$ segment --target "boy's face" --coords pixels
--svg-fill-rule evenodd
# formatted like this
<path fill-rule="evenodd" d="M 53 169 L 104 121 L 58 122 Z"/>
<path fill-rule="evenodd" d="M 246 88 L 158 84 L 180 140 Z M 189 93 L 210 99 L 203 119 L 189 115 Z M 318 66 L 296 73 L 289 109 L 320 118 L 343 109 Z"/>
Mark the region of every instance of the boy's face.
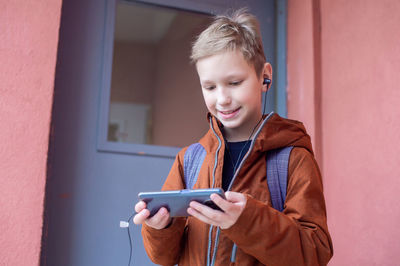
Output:
<path fill-rule="evenodd" d="M 271 78 L 271 65 L 266 63 L 260 76 L 257 75 L 253 66 L 248 64 L 240 51 L 228 51 L 201 59 L 196 63 L 197 71 L 199 76 L 203 94 L 206 105 L 210 113 L 214 115 L 224 126 L 225 137 L 230 141 L 242 141 L 248 139 L 253 129 L 262 116 L 261 108 L 262 102 L 262 91 L 267 91 L 267 85 L 263 84 L 263 78 Z"/>

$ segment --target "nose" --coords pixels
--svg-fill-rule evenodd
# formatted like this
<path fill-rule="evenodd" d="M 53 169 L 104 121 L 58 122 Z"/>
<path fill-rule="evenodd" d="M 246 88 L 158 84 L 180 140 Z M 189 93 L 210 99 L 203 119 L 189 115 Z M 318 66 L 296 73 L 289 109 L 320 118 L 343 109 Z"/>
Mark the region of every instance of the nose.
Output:
<path fill-rule="evenodd" d="M 217 104 L 221 106 L 228 105 L 231 103 L 231 96 L 229 91 L 230 90 L 224 87 L 220 87 L 218 88 L 217 89 Z"/>

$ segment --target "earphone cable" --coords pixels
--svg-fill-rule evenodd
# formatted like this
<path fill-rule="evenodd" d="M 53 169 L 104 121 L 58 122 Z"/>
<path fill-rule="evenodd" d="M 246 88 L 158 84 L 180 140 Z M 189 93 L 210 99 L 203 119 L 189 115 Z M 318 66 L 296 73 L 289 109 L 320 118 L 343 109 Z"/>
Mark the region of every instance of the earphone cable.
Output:
<path fill-rule="evenodd" d="M 127 229 L 129 241 L 129 245 L 130 249 L 129 247 L 130 252 L 129 257 L 128 266 L 130 266 L 131 265 L 133 249 L 132 239 L 130 230 L 129 223 Z M 133 214 L 129 217 L 127 221 L 128 221 L 128 224 L 132 219 L 135 214 L 135 213 Z"/>
<path fill-rule="evenodd" d="M 268 90 L 267 90 L 264 95 L 264 99 L 263 114 L 262 115 L 266 114 L 265 113 L 265 111 L 267 104 L 267 102 Z"/>
<path fill-rule="evenodd" d="M 211 245 L 209 242 L 207 257 L 207 265 L 209 265 L 214 266 L 216 257 L 216 253 L 218 248 L 219 240 L 219 232 L 220 228 L 218 227 L 215 241 L 214 242 L 214 249 L 213 253 L 210 264 L 210 251 Z M 252 137 L 256 129 L 263 120 L 263 118 L 265 111 L 268 89 L 265 93 L 264 99 L 264 103 L 263 112 L 260 119 L 253 129 L 247 141 L 248 142 Z M 225 142 L 231 162 L 234 167 L 234 175 L 235 175 L 237 164 L 239 163 L 241 154 L 243 152 L 244 148 L 247 144 L 247 143 L 244 145 L 240 152 L 238 160 L 235 165 L 233 165 L 232 158 L 229 149 L 227 145 L 227 141 L 224 136 L 224 138 Z M 231 186 L 232 186 L 233 180 L 231 180 L 231 182 L 228 188 L 228 192 L 229 191 Z M 211 228 L 209 237 L 209 241 L 210 241 L 212 226 Z M 232 248 L 235 249 L 235 246 Z M 268 120 L 268 116 L 266 119 Z M 236 255 L 236 250 L 235 253 Z"/>

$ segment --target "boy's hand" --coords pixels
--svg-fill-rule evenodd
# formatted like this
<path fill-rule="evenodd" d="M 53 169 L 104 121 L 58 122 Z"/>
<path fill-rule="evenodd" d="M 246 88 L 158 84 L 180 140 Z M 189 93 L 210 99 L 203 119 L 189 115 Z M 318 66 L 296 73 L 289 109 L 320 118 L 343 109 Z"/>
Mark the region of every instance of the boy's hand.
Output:
<path fill-rule="evenodd" d="M 135 211 L 138 213 L 133 217 L 133 222 L 136 224 L 141 224 L 145 223 L 149 226 L 156 229 L 163 229 L 169 225 L 171 221 L 171 218 L 167 209 L 163 207 L 153 216 L 149 219 L 150 212 L 146 207 L 146 203 L 142 201 L 139 201 L 135 206 Z"/>
<path fill-rule="evenodd" d="M 222 198 L 216 194 L 212 194 L 210 198 L 217 206 L 221 208 L 224 212 L 219 211 L 215 210 L 197 202 L 193 201 L 190 203 L 190 207 L 187 210 L 189 214 L 206 223 L 216 226 L 218 226 L 222 229 L 227 229 L 231 227 L 238 219 L 242 212 L 246 204 L 247 200 L 246 196 L 241 193 L 235 192 L 226 192 L 225 194 L 226 200 Z"/>

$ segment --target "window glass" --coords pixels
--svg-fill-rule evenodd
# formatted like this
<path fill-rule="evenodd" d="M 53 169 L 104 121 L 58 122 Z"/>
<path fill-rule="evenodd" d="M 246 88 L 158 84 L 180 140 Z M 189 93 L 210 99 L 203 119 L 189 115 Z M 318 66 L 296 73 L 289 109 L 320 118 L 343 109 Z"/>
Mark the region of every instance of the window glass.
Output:
<path fill-rule="evenodd" d="M 198 33 L 205 28 L 210 18 L 209 16 L 180 10 L 123 2 L 118 2 L 117 7 L 114 38 L 114 44 L 108 129 L 107 137 L 109 141 L 182 147 L 195 141 L 204 134 L 208 127 L 206 119 L 206 108 L 202 98 L 201 89 L 196 71 L 189 58 L 191 45 Z"/>

